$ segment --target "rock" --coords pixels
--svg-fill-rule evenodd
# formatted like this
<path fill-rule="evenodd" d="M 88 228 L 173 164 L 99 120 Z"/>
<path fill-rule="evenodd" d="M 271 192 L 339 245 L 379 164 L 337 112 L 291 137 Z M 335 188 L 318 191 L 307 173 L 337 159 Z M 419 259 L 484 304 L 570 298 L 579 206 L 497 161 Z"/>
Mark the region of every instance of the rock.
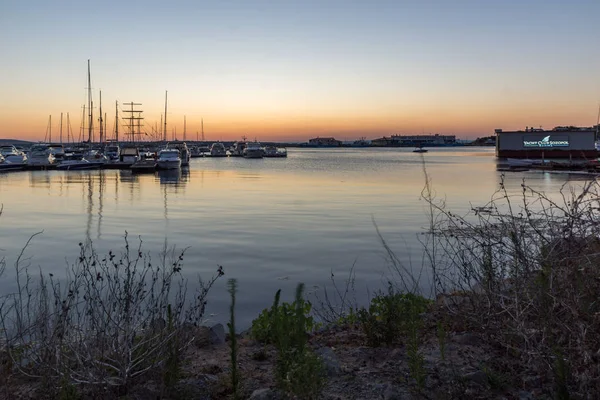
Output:
<path fill-rule="evenodd" d="M 250 397 L 250 400 L 274 400 L 278 399 L 278 397 L 276 393 L 272 390 L 267 388 L 263 388 L 265 389 L 260 389 L 254 390 Z"/>
<path fill-rule="evenodd" d="M 455 343 L 463 345 L 471 345 L 475 346 L 481 343 L 481 341 L 480 337 L 472 333 L 466 333 L 458 334 L 453 337 L 452 339 Z"/>
<path fill-rule="evenodd" d="M 521 400 L 534 400 L 533 394 L 529 392 L 525 391 L 519 391 L 518 395 L 518 399 Z"/>
<path fill-rule="evenodd" d="M 384 400 L 409 400 L 412 398 L 410 394 L 404 390 L 397 388 L 392 385 L 388 385 L 384 392 L 383 396 Z"/>
<path fill-rule="evenodd" d="M 223 325 L 219 323 L 210 328 L 209 335 L 211 344 L 216 345 L 224 344 L 225 342 L 225 331 Z"/>
<path fill-rule="evenodd" d="M 203 399 L 210 399 L 210 395 L 208 393 L 208 387 L 206 381 L 203 379 L 183 379 L 178 381 L 175 387 L 175 392 L 180 396 L 184 398 Z"/>
<path fill-rule="evenodd" d="M 473 382 L 479 385 L 484 387 L 488 385 L 488 377 L 486 373 L 482 371 L 474 371 L 463 375 L 463 379 Z"/>
<path fill-rule="evenodd" d="M 341 372 L 341 368 L 340 363 L 337 357 L 331 348 L 327 347 L 322 347 L 316 351 L 316 354 L 319 355 L 323 362 L 327 375 L 331 377 L 339 375 Z"/>
<path fill-rule="evenodd" d="M 195 327 L 193 330 L 194 343 L 198 348 L 202 348 L 207 346 L 211 344 L 210 328 L 203 326 Z"/>

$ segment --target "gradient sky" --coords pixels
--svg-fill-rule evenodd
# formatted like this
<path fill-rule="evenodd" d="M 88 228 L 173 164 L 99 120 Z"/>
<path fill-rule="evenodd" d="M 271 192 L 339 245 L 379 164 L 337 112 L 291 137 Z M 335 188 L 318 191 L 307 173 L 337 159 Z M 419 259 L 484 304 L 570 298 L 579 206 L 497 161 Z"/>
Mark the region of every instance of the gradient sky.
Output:
<path fill-rule="evenodd" d="M 203 117 L 207 140 L 236 139 L 243 135 L 260 140 L 302 140 L 319 135 L 334 135 L 339 139 L 428 132 L 455 134 L 461 138 L 491 135 L 494 128 L 512 129 L 528 126 L 595 125 L 600 98 L 600 1 L 596 0 L 457 0 L 387 1 L 321 0 L 118 1 L 31 1 L 9 0 L 0 3 L 0 138 L 43 139 L 51 114 L 53 138 L 57 138 L 60 113 L 69 113 L 73 130 L 78 136 L 82 110 L 87 94 L 87 59 L 91 59 L 93 99 L 98 104 L 98 90 L 102 90 L 103 108 L 108 114 L 108 131 L 114 131 L 114 101 L 143 103 L 146 130 L 159 123 L 164 107 L 164 91 L 169 90 L 168 133 L 182 135 L 185 115 L 188 137 L 195 137 Z"/>

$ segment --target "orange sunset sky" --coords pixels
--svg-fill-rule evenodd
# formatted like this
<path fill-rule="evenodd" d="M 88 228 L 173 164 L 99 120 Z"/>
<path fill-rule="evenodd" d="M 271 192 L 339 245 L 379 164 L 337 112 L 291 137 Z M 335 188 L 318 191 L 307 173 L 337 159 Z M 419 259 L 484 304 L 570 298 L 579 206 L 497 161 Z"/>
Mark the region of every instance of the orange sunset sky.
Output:
<path fill-rule="evenodd" d="M 142 103 L 145 120 L 143 129 L 149 133 L 160 123 L 166 90 L 168 94 L 167 136 L 182 138 L 186 117 L 187 139 L 195 139 L 203 118 L 206 140 L 235 140 L 243 135 L 260 140 L 303 141 L 316 136 L 332 136 L 345 141 L 365 136 L 370 139 L 392 134 L 443 133 L 466 139 L 493 134 L 494 128 L 513 129 L 527 126 L 596 125 L 600 95 L 600 54 L 598 50 L 600 2 L 596 1 L 417 1 L 237 1 L 217 2 L 189 1 L 129 3 L 107 1 L 96 4 L 33 2 L 4 4 L 0 13 L 2 72 L 0 79 L 0 138 L 43 140 L 47 135 L 50 114 L 53 140 L 58 140 L 61 112 L 65 141 L 67 112 L 75 139 L 79 138 L 83 106 L 87 100 L 87 62 L 90 58 L 94 112 L 97 118 L 100 89 L 109 139 L 114 135 L 116 101 Z"/>

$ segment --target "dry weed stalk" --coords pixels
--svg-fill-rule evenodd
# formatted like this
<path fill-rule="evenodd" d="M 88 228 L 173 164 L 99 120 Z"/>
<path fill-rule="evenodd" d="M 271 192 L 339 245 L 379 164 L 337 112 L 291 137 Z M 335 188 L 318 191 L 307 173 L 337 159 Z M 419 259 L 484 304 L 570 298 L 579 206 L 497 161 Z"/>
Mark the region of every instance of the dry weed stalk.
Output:
<path fill-rule="evenodd" d="M 61 280 L 40 270 L 38 278 L 31 275 L 29 265 L 21 266 L 23 251 L 15 263 L 17 282 L 16 293 L 5 296 L 0 304 L 0 321 L 4 333 L 9 355 L 16 370 L 26 376 L 58 384 L 62 382 L 100 388 L 118 387 L 121 392 L 131 386 L 139 376 L 153 372 L 160 374 L 168 358 L 173 356 L 173 345 L 178 356 L 191 339 L 190 326 L 199 323 L 203 316 L 208 291 L 222 272 L 221 268 L 208 282 L 199 281 L 199 289 L 192 299 L 187 294 L 187 282 L 181 272 L 185 250 L 178 252 L 165 245 L 158 263 L 154 264 L 150 255 L 143 252 L 141 238 L 137 247 L 132 249 L 125 234 L 125 246 L 120 256 L 112 252 L 103 257 L 96 253 L 90 243 L 80 243 L 80 257 L 69 269 L 66 278 Z"/>
<path fill-rule="evenodd" d="M 439 304 L 445 306 L 447 312 L 464 321 L 470 329 L 480 330 L 520 360 L 523 368 L 529 368 L 550 380 L 565 379 L 564 386 L 583 394 L 600 392 L 600 283 L 600 185 L 596 180 L 586 182 L 576 189 L 563 184 L 557 200 L 522 183 L 520 194 L 511 194 L 502 180 L 499 189 L 487 205 L 473 208 L 469 215 L 459 216 L 446 209 L 443 203 L 430 196 L 425 198 L 432 210 L 430 229 L 427 236 L 426 252 L 433 267 L 434 280 Z M 569 374 L 561 379 L 553 372 L 557 363 L 567 366 Z"/>

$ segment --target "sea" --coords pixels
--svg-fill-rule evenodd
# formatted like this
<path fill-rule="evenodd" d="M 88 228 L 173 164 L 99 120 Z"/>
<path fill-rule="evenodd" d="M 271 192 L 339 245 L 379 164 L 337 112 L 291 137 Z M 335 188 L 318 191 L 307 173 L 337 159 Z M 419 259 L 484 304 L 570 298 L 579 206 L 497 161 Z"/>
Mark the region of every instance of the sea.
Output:
<path fill-rule="evenodd" d="M 36 273 L 64 276 L 68 267 L 77 261 L 81 243 L 91 243 L 98 254 L 123 252 L 126 234 L 131 247 L 141 244 L 143 252 L 157 259 L 165 247 L 185 250 L 182 273 L 189 279 L 189 292 L 197 286 L 197 275 L 207 280 L 222 266 L 224 273 L 208 295 L 206 324 L 226 322 L 229 303 L 225 280 L 237 278 L 237 320 L 239 329 L 246 329 L 259 312 L 270 305 L 277 290 L 282 289 L 282 300 L 292 300 L 297 283 L 305 283 L 306 297 L 316 305 L 326 289 L 332 295 L 335 283 L 342 292 L 352 271 L 354 279 L 351 297 L 359 304 L 364 304 L 379 290 L 384 290 L 393 276 L 388 248 L 407 270 L 424 277 L 419 284 L 424 294 L 431 292 L 423 241 L 430 220 L 429 207 L 422 195 L 427 181 L 436 202 L 457 214 L 465 214 L 488 203 L 503 182 L 508 191 L 518 194 L 524 182 L 539 191 L 555 195 L 566 188 L 582 186 L 584 177 L 540 172 L 498 172 L 493 147 L 449 147 L 431 149 L 425 154 L 414 153 L 408 148 L 288 148 L 288 158 L 245 159 L 241 158 L 193 158 L 188 169 L 134 175 L 126 170 L 66 171 L 26 171 L 0 174 L 0 258 L 5 258 L 7 270 L 0 280 L 0 293 L 7 294 L 14 290 L 14 264 L 18 257 Z"/>

